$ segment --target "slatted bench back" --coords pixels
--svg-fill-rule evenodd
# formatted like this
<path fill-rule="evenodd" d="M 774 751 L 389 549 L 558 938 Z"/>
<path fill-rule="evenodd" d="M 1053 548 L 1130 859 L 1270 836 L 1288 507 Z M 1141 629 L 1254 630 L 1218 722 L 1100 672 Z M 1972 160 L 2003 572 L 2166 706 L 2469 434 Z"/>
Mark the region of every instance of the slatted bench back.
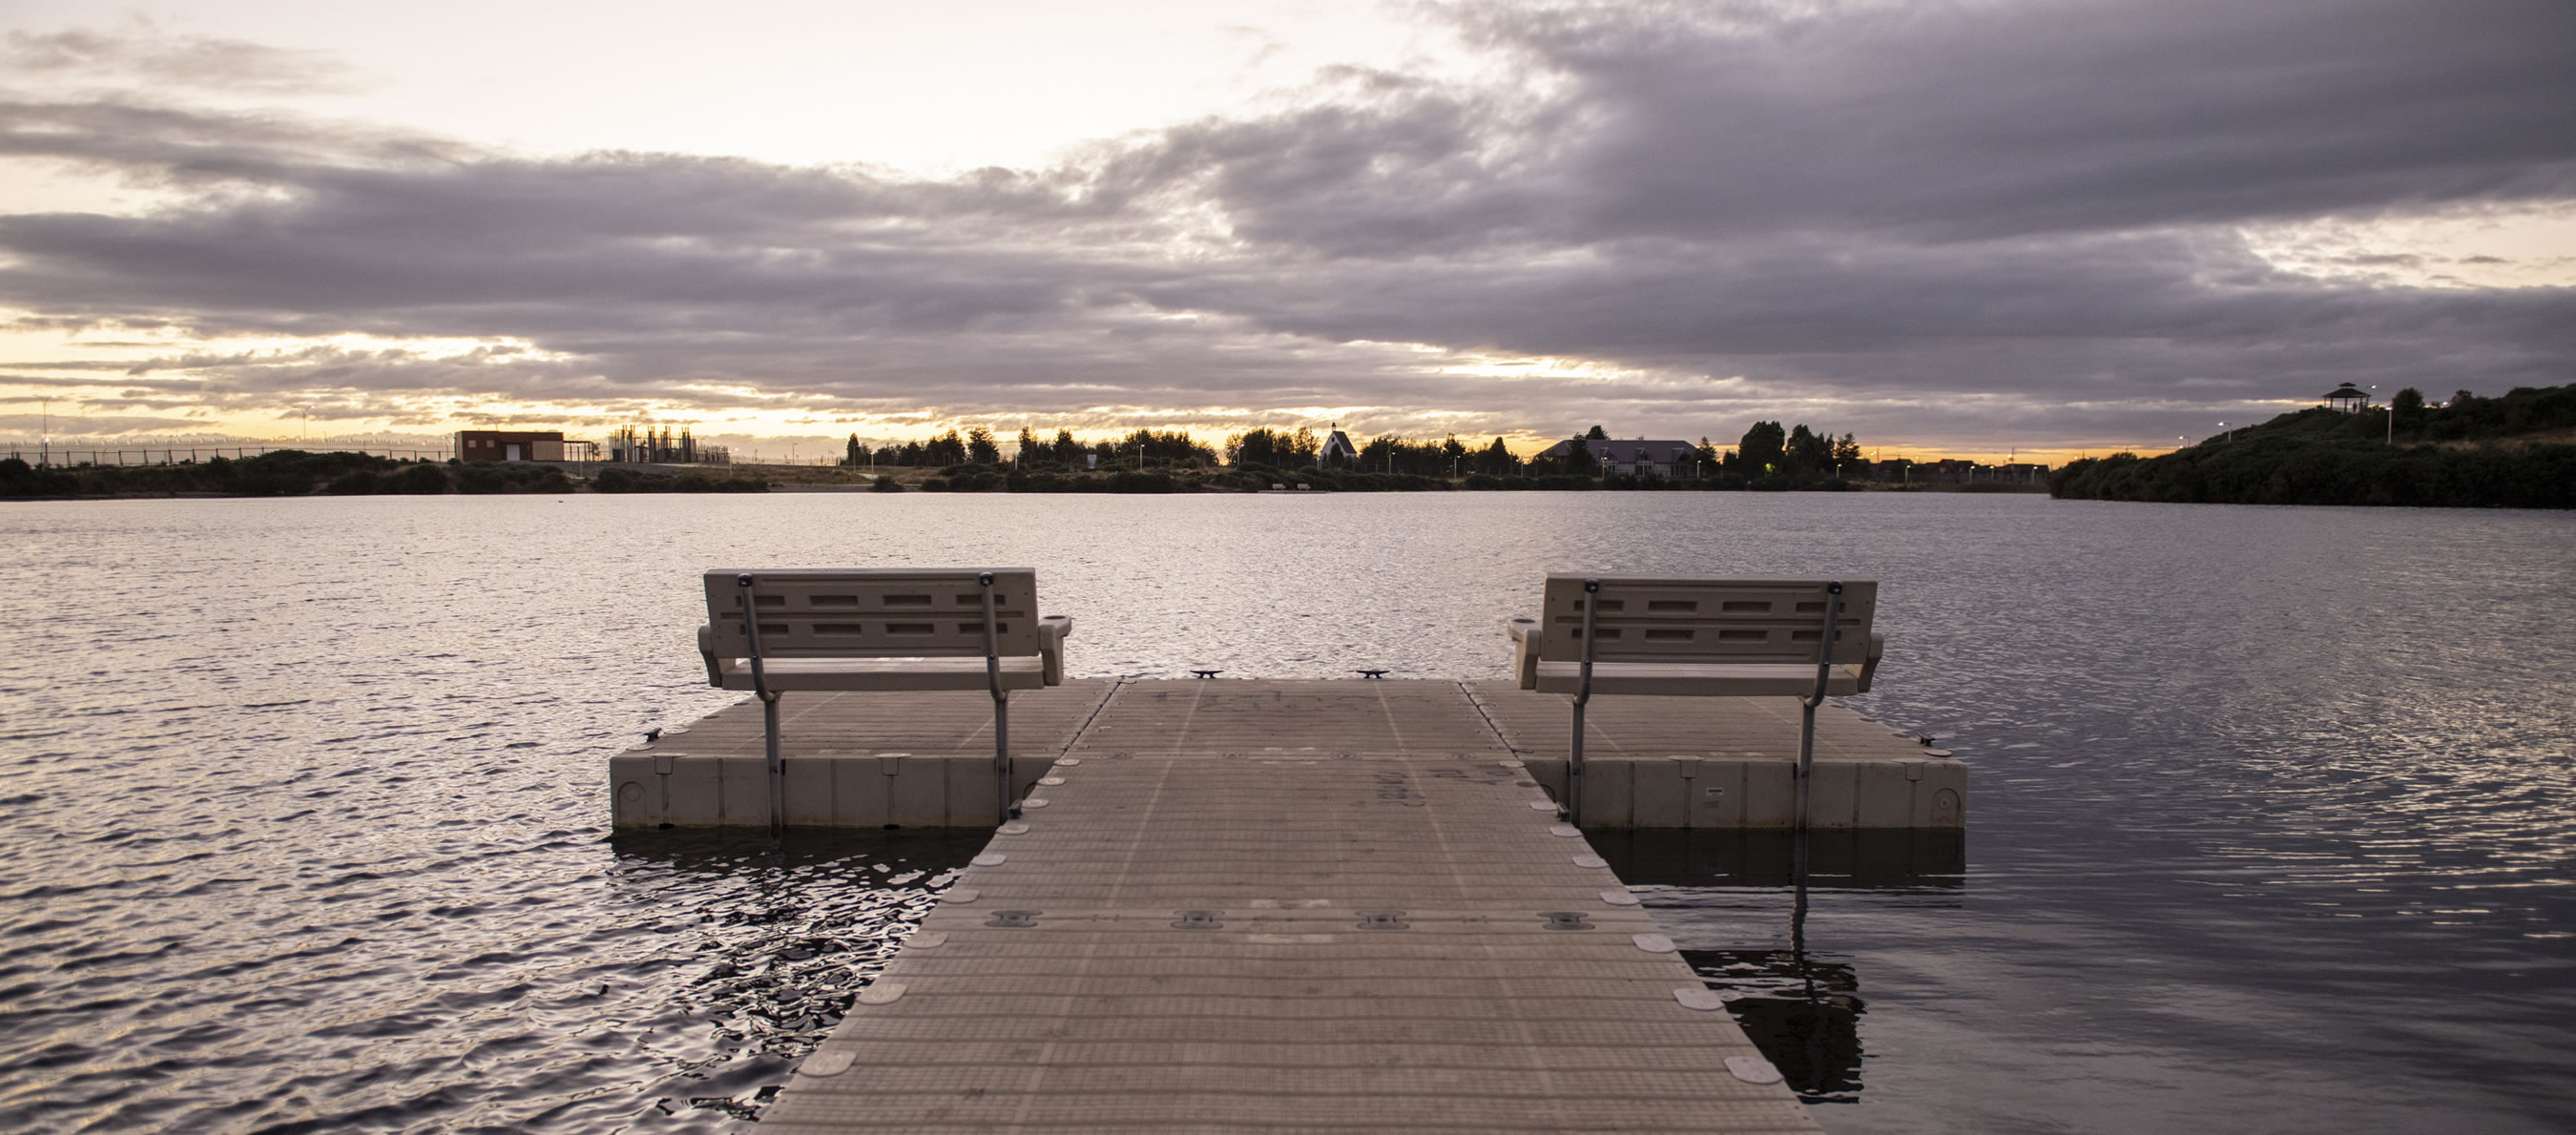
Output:
<path fill-rule="evenodd" d="M 1828 602 L 1826 581 L 1750 581 L 1709 579 L 1595 576 L 1599 581 L 1595 663 L 1816 663 Z M 1576 662 L 1583 653 L 1584 574 L 1550 574 L 1543 593 L 1541 658 Z M 1831 662 L 1860 664 L 1867 659 L 1875 595 L 1875 581 L 1846 581 Z"/>
<path fill-rule="evenodd" d="M 1033 568 L 1007 569 L 751 569 L 764 658 L 982 657 L 986 654 L 982 593 L 977 576 L 987 570 L 993 575 L 1000 656 L 1035 656 L 1041 651 Z M 747 658 L 751 648 L 743 620 L 736 570 L 708 570 L 704 577 L 712 635 L 707 647 L 718 657 Z"/>

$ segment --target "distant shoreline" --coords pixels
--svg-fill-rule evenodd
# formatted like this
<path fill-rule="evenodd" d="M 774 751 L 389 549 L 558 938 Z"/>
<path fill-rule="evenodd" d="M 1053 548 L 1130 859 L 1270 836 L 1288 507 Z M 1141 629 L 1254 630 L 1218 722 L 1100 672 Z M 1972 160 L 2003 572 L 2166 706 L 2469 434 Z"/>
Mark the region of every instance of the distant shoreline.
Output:
<path fill-rule="evenodd" d="M 1330 469 L 1279 470 L 1189 466 L 1116 471 L 1029 469 L 1010 466 L 892 467 L 868 471 L 841 466 L 636 466 L 619 464 L 402 461 L 357 454 L 281 451 L 249 458 L 139 466 L 32 467 L 16 459 L 0 460 L 0 500 L 205 499 L 310 496 L 832 492 L 1179 494 L 1297 494 L 1460 492 L 1688 492 L 2047 493 L 2044 482 L 1892 482 L 1830 478 L 1679 478 L 1563 475 L 1443 478 Z"/>

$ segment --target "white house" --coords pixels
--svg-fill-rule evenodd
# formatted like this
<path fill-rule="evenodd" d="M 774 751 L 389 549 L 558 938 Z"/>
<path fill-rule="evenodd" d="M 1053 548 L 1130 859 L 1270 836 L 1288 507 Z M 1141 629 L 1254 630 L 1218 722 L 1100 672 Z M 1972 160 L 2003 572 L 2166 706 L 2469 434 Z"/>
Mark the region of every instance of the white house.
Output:
<path fill-rule="evenodd" d="M 1360 452 L 1345 432 L 1338 428 L 1338 423 L 1334 423 L 1318 452 L 1318 464 L 1326 466 L 1356 463 Z"/>

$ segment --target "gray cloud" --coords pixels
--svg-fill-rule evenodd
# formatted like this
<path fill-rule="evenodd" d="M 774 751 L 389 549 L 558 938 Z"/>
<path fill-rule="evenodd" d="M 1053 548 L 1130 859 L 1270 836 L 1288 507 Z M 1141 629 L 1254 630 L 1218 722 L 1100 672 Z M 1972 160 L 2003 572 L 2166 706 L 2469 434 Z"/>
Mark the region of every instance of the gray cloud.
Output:
<path fill-rule="evenodd" d="M 272 94 L 348 90 L 357 84 L 354 71 L 330 53 L 287 49 L 245 41 L 206 36 L 170 34 L 149 21 L 132 21 L 116 32 L 72 30 L 41 34 L 13 31 L 0 48 L 0 62 L 22 76 L 121 79 L 157 86 Z"/>
<path fill-rule="evenodd" d="M 2276 219 L 2470 200 L 2565 199 L 2576 186 L 2576 147 L 2568 133 L 2576 87 L 2563 50 L 2576 39 L 2576 9 L 2542 0 L 2432 6 L 2398 0 L 2251 5 L 2182 0 L 2166 3 L 2063 3 L 1851 9 L 1828 18 L 1766 28 L 1663 26 L 1644 36 L 1633 22 L 1581 29 L 1547 18 L 1494 14 L 1478 24 L 1488 38 L 1578 82 L 1590 127 L 1568 160 L 1619 174 L 1590 183 L 1577 203 L 1583 225 L 1665 235 L 1816 229 L 1889 232 L 1933 240 Z"/>
<path fill-rule="evenodd" d="M 68 158 L 191 189 L 193 204 L 147 215 L 0 215 L 0 300 L 52 325 L 175 324 L 204 334 L 512 337 L 536 349 L 452 357 L 341 349 L 161 359 L 143 373 L 188 372 L 206 406 L 269 406 L 302 391 L 333 390 L 334 413 L 427 417 L 421 398 L 445 393 L 595 406 L 799 407 L 818 418 L 898 412 L 1081 425 L 1285 420 L 1293 407 L 1352 407 L 1362 430 L 1560 433 L 1602 420 L 1619 433 L 1731 437 L 1752 417 L 1789 417 L 1873 439 L 2002 443 L 2196 434 L 2264 399 L 2304 399 L 2340 380 L 2483 390 L 2570 380 L 2576 289 L 2423 290 L 2327 282 L 2278 272 L 2248 250 L 2237 225 L 2576 200 L 2576 15 L 2559 3 L 2225 5 L 2192 2 L 1801 9 L 1632 6 L 1462 11 L 1469 37 L 1531 79 L 1512 89 L 1461 88 L 1382 73 L 1328 73 L 1302 105 L 1258 118 L 1200 121 L 1099 148 L 1063 168 L 912 181 L 867 168 L 791 168 L 733 159 L 619 152 L 540 160 L 379 128 L 198 111 L 137 98 L 0 103 L 0 153 Z M 1509 379 L 1452 372 L 1406 345 L 1598 361 L 1623 373 Z"/>

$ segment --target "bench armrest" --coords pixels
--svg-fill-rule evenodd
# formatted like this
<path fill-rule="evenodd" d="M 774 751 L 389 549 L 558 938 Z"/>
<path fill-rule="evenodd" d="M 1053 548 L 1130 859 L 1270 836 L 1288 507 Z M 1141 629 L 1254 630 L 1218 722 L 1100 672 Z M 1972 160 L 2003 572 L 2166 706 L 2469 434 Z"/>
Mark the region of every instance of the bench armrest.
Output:
<path fill-rule="evenodd" d="M 1534 618 L 1513 618 L 1506 622 L 1507 633 L 1514 643 L 1513 669 L 1519 688 L 1527 690 L 1535 689 L 1537 684 L 1537 667 L 1542 636 L 1540 623 Z"/>
<path fill-rule="evenodd" d="M 711 687 L 723 688 L 725 664 L 718 657 L 713 648 L 714 627 L 703 624 L 697 630 L 698 648 L 707 671 Z"/>
<path fill-rule="evenodd" d="M 1062 685 L 1063 680 L 1063 640 L 1073 632 L 1073 619 L 1069 616 L 1043 616 L 1038 627 L 1044 684 L 1050 686 Z"/>
<path fill-rule="evenodd" d="M 1883 655 L 1886 637 L 1883 632 L 1872 631 L 1870 645 L 1864 662 L 1858 675 L 1858 692 L 1865 693 L 1870 690 L 1875 671 Z"/>

